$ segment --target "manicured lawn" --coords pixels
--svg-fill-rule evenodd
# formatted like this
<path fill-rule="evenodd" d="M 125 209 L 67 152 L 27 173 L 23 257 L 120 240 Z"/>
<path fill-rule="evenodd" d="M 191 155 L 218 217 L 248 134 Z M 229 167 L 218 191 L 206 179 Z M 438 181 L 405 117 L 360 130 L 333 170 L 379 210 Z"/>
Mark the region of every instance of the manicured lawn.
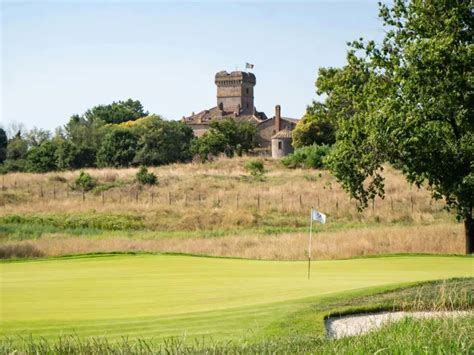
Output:
<path fill-rule="evenodd" d="M 311 281 L 307 279 L 307 264 L 303 262 L 262 261 L 163 255 L 115 255 L 1 263 L 1 318 L 0 335 L 30 334 L 52 338 L 61 333 L 75 333 L 82 336 L 105 336 L 115 338 L 126 335 L 133 337 L 195 336 L 210 335 L 216 339 L 250 337 L 270 329 L 272 324 L 287 319 L 288 315 L 297 312 L 307 306 L 309 302 L 323 302 L 341 295 L 357 294 L 368 288 L 385 289 L 397 284 L 454 277 L 474 277 L 474 259 L 467 257 L 413 256 L 387 257 L 313 262 Z"/>

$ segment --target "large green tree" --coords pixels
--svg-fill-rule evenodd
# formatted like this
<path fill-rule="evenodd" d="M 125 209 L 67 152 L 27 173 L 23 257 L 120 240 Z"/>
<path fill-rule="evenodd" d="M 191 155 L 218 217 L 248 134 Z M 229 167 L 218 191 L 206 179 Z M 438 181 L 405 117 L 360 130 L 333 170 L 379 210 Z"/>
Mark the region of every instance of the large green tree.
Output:
<path fill-rule="evenodd" d="M 297 124 L 292 136 L 292 143 L 293 147 L 298 148 L 315 144 L 321 145 L 325 144 L 330 145 L 334 144 L 335 140 L 336 125 L 333 120 L 330 119 L 328 110 L 325 104 L 314 102 L 312 106 L 307 107 L 306 112 L 302 119 Z"/>
<path fill-rule="evenodd" d="M 249 151 L 255 147 L 256 127 L 255 125 L 249 122 L 237 122 L 233 119 L 228 117 L 221 120 L 215 121 L 210 124 L 210 129 L 201 137 L 196 140 L 193 144 L 193 153 L 199 155 L 201 160 L 205 160 L 211 155 L 216 155 L 220 153 L 225 153 L 227 157 L 232 157 L 236 152 L 239 154 Z"/>
<path fill-rule="evenodd" d="M 97 154 L 97 165 L 100 167 L 126 167 L 130 166 L 134 158 L 137 145 L 137 138 L 129 129 L 119 128 L 112 128 L 105 135 L 101 146 Z"/>
<path fill-rule="evenodd" d="M 193 132 L 191 128 L 182 122 L 174 121 L 166 121 L 157 116 L 152 115 L 147 118 L 145 122 L 132 128 L 132 129 L 139 138 L 137 151 L 134 160 L 134 164 L 150 165 L 154 166 L 179 162 L 184 162 L 191 159 L 191 142 L 193 138 Z"/>
<path fill-rule="evenodd" d="M 466 235 L 466 253 L 474 253 L 474 227 L 472 213 L 474 198 L 474 144 L 473 87 L 474 50 L 473 7 L 469 1 L 454 0 L 448 1 L 395 0 L 391 5 L 380 4 L 380 16 L 386 28 L 386 35 L 381 43 L 360 40 L 353 43 L 348 55 L 348 71 L 350 78 L 335 85 L 335 89 L 348 93 L 354 112 L 344 119 L 338 120 L 339 127 L 334 153 L 331 157 L 331 168 L 343 187 L 365 207 L 369 198 L 384 194 L 382 170 L 384 162 L 390 162 L 401 169 L 409 181 L 418 185 L 426 184 L 436 198 L 444 198 L 448 205 L 456 209 L 458 216 L 464 220 Z M 351 82 L 361 76 L 367 78 L 356 92 Z"/>
<path fill-rule="evenodd" d="M 56 161 L 55 156 L 56 147 L 54 143 L 50 140 L 44 140 L 39 144 L 35 146 L 30 149 L 27 155 L 27 168 L 29 171 L 42 173 L 50 171 L 57 169 Z"/>
<path fill-rule="evenodd" d="M 105 131 L 104 126 L 105 122 L 99 119 L 90 120 L 78 115 L 73 115 L 64 127 L 64 134 L 66 139 L 73 145 L 75 157 L 74 158 L 75 163 L 74 168 L 91 167 L 96 166 L 96 156 L 104 137 Z"/>
<path fill-rule="evenodd" d="M 129 99 L 124 101 L 112 102 L 112 104 L 95 106 L 85 112 L 84 117 L 87 121 L 91 122 L 95 120 L 100 120 L 106 123 L 111 123 L 116 124 L 144 117 L 148 115 L 148 111 L 145 111 L 140 101 Z"/>

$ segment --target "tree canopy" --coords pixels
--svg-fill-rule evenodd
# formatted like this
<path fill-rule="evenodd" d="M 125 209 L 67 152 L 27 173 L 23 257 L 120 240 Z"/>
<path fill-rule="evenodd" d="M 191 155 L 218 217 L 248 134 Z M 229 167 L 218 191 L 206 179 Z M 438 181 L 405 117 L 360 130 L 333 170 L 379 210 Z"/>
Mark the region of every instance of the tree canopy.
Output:
<path fill-rule="evenodd" d="M 466 251 L 472 254 L 474 246 L 474 231 L 472 215 L 472 207 L 474 199 L 474 121 L 472 113 L 474 53 L 473 7 L 469 2 L 460 0 L 431 2 L 395 0 L 392 5 L 380 4 L 380 16 L 386 28 L 386 35 L 381 44 L 361 39 L 352 43 L 348 55 L 348 63 L 344 70 L 346 78 L 331 84 L 331 98 L 336 91 L 349 99 L 339 109 L 337 140 L 330 160 L 331 168 L 343 187 L 365 207 L 368 199 L 384 195 L 383 163 L 389 162 L 400 168 L 410 182 L 419 185 L 426 184 L 436 198 L 444 198 L 449 206 L 455 208 L 459 217 L 464 219 L 466 232 Z"/>
<path fill-rule="evenodd" d="M 104 139 L 97 154 L 97 166 L 102 167 L 126 167 L 130 166 L 134 158 L 137 145 L 137 138 L 129 129 L 117 128 L 110 129 L 105 135 Z"/>
<path fill-rule="evenodd" d="M 231 157 L 236 153 L 240 155 L 243 152 L 247 152 L 255 147 L 256 126 L 249 122 L 237 122 L 231 118 L 225 118 L 221 120 L 212 122 L 210 125 L 210 129 L 194 142 L 192 148 L 193 153 L 199 156 L 202 161 L 206 160 L 209 156 L 224 153 L 226 156 Z"/>
<path fill-rule="evenodd" d="M 131 128 L 139 135 L 138 148 L 134 160 L 134 164 L 151 165 L 160 165 L 187 161 L 191 159 L 191 144 L 193 137 L 193 132 L 190 127 L 181 122 L 173 121 L 166 121 L 158 116 L 150 116 L 144 123 Z"/>
<path fill-rule="evenodd" d="M 86 111 L 84 115 L 84 119 L 89 122 L 92 122 L 99 119 L 105 123 L 111 123 L 116 124 L 137 119 L 148 115 L 149 113 L 145 111 L 140 101 L 129 99 L 125 101 L 112 102 L 110 105 L 98 105 Z"/>

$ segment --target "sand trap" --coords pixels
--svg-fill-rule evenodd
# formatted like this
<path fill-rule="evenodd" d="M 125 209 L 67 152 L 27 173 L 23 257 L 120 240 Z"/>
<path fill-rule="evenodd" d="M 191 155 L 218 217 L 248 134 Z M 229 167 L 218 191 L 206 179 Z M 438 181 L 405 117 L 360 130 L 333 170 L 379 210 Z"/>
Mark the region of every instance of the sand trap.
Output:
<path fill-rule="evenodd" d="M 351 336 L 364 334 L 379 328 L 388 322 L 398 321 L 406 317 L 410 317 L 418 319 L 452 317 L 466 316 L 474 313 L 467 311 L 452 311 L 448 312 L 388 312 L 372 313 L 356 314 L 339 317 L 331 317 L 325 320 L 326 331 L 329 338 L 339 338 L 347 336 Z"/>

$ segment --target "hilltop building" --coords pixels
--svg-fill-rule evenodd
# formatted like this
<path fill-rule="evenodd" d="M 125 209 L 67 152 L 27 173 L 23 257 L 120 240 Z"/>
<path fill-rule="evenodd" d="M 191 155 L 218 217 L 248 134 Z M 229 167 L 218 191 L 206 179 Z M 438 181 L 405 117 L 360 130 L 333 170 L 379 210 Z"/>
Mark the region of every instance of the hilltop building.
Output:
<path fill-rule="evenodd" d="M 257 129 L 257 143 L 259 147 L 269 151 L 272 147 L 272 138 L 278 139 L 278 133 L 284 130 L 286 138 L 282 139 L 286 142 L 280 144 L 276 141 L 275 146 L 276 152 L 271 156 L 278 157 L 283 156 L 292 151 L 291 142 L 291 132 L 296 126 L 298 120 L 286 117 L 281 117 L 281 109 L 278 104 L 275 108 L 275 115 L 269 119 L 266 114 L 257 110 L 254 104 L 254 88 L 256 84 L 256 78 L 254 74 L 240 71 L 236 71 L 229 73 L 225 71 L 220 71 L 215 76 L 215 83 L 217 87 L 217 106 L 202 111 L 196 114 L 193 112 L 191 116 L 183 117 L 183 122 L 190 126 L 193 130 L 195 135 L 199 137 L 207 131 L 211 122 L 230 117 L 238 122 L 250 122 L 256 125 Z M 277 152 L 280 146 L 281 152 Z"/>

